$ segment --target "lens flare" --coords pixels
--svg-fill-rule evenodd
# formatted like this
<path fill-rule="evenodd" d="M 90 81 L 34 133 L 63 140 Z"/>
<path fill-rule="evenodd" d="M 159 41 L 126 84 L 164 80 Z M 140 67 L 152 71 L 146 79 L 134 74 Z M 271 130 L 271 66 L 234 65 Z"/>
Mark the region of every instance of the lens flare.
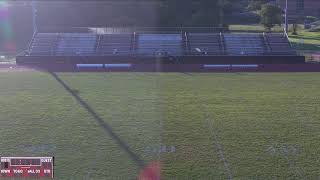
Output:
<path fill-rule="evenodd" d="M 8 6 L 3 6 L 5 5 L 0 4 L 0 20 L 8 18 L 9 15 L 9 11 Z"/>
<path fill-rule="evenodd" d="M 7 1 L 1 0 L 0 1 L 0 7 L 5 7 L 6 6 L 7 8 L 8 4 Z"/>
<path fill-rule="evenodd" d="M 0 45 L 1 46 L 0 48 L 4 48 L 5 51 L 14 51 L 16 50 L 16 46 L 14 40 L 14 36 L 10 19 L 9 5 L 8 5 L 7 1 L 0 0 L 0 31 L 1 41 L 2 41 Z"/>
<path fill-rule="evenodd" d="M 161 170 L 161 166 L 160 162 L 156 161 L 149 163 L 143 170 L 142 169 L 139 175 L 138 180 L 160 180 L 161 178 L 160 179 Z"/>
<path fill-rule="evenodd" d="M 16 51 L 16 47 L 15 42 L 9 41 L 7 41 L 4 46 L 5 49 L 10 52 Z"/>
<path fill-rule="evenodd" d="M 9 21 L 0 21 L 1 34 L 4 38 L 5 40 L 9 40 L 13 38 L 13 34 L 12 27 Z"/>
<path fill-rule="evenodd" d="M 3 11 L 4 12 L 8 12 L 8 9 L 9 5 L 7 1 L 1 0 L 0 1 L 0 12 Z"/>

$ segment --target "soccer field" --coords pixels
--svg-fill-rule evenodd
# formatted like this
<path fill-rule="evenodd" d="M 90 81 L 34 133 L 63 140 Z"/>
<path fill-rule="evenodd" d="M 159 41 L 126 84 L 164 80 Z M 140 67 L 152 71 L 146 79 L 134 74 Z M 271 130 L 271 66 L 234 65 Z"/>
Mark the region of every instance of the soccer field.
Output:
<path fill-rule="evenodd" d="M 161 179 L 320 179 L 320 73 L 217 73 L 211 74 L 197 73 L 58 73 L 54 76 L 48 73 L 32 71 L 18 72 L 0 72 L 0 156 L 55 156 L 55 176 L 57 180 L 102 179 L 136 179 L 144 168 L 151 164 L 161 164 Z"/>

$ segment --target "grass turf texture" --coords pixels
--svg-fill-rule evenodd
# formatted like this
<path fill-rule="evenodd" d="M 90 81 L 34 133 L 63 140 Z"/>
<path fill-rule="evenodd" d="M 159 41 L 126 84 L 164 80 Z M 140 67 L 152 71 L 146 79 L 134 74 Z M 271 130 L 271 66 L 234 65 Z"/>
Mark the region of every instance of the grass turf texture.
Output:
<path fill-rule="evenodd" d="M 289 35 L 289 38 L 293 46 L 298 50 L 305 51 L 305 50 L 312 51 L 320 51 L 320 32 L 309 32 L 302 30 L 301 29 L 298 33 L 298 35 Z M 303 39 L 303 44 L 300 43 L 301 39 Z"/>
<path fill-rule="evenodd" d="M 252 24 L 250 25 L 229 25 L 229 30 L 237 32 L 266 32 L 265 26 L 264 28 L 263 25 L 259 24 Z M 280 26 L 276 25 L 273 29 L 272 27 L 272 32 L 281 32 L 279 33 L 283 32 L 283 28 Z"/>
<path fill-rule="evenodd" d="M 316 179 L 320 177 L 320 105 L 320 82 L 318 73 L 246 73 L 212 74 L 148 73 L 61 73 L 57 75 L 92 108 L 134 152 L 148 164 L 153 161 L 162 161 L 162 179 L 224 179 L 230 177 L 234 179 Z M 56 159 L 55 173 L 56 179 L 135 179 L 140 169 L 130 157 L 99 125 L 94 119 L 51 75 L 41 72 L 0 72 L 0 155 L 5 156 L 47 156 L 54 155 Z M 175 152 L 157 153 L 159 146 L 175 146 Z"/>

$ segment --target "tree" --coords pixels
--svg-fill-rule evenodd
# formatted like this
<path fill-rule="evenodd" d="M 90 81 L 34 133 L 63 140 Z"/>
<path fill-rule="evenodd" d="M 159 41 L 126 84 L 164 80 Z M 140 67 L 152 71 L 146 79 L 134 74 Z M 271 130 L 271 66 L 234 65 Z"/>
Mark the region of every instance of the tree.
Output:
<path fill-rule="evenodd" d="M 192 14 L 193 4 L 192 0 L 168 0 L 166 3 L 167 6 L 162 13 L 164 14 L 163 18 L 164 16 L 163 24 L 161 25 L 178 26 L 186 26 L 191 25 L 190 20 L 192 18 Z"/>
<path fill-rule="evenodd" d="M 163 0 L 161 4 L 160 11 L 160 26 L 217 26 L 221 24 L 222 18 L 222 12 L 224 7 L 218 3 L 222 2 L 222 4 L 227 0 L 196 0 L 198 1 L 192 0 Z"/>
<path fill-rule="evenodd" d="M 273 5 L 267 4 L 264 5 L 263 4 L 260 12 L 261 20 L 261 24 L 269 31 L 276 25 L 281 25 L 282 21 L 282 12 L 281 8 L 278 7 Z"/>
<path fill-rule="evenodd" d="M 248 7 L 248 9 L 252 11 L 261 10 L 262 5 L 266 4 L 268 1 L 266 0 L 250 0 Z"/>
<path fill-rule="evenodd" d="M 223 7 L 220 7 L 219 2 L 221 0 L 199 0 L 196 11 L 193 15 L 193 19 L 192 20 L 194 25 L 203 26 L 218 26 L 220 23 L 221 16 L 220 13 L 222 9 L 221 8 Z"/>

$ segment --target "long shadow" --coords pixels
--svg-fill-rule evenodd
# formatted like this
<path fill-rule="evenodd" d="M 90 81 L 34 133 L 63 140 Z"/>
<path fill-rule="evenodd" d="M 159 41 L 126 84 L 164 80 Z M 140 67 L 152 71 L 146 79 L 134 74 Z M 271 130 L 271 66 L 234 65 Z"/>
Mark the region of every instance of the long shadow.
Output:
<path fill-rule="evenodd" d="M 291 42 L 291 43 L 295 49 L 302 50 L 311 50 L 318 51 L 320 50 L 320 46 L 315 44 L 307 44 L 309 43 L 300 44 L 297 42 Z"/>
<path fill-rule="evenodd" d="M 139 156 L 140 155 L 135 154 L 126 143 L 122 140 L 121 139 L 103 119 L 94 111 L 92 107 L 88 104 L 73 90 L 61 79 L 59 78 L 57 74 L 53 72 L 49 72 L 64 88 L 67 91 L 75 98 L 82 107 L 88 111 L 97 122 L 105 131 L 108 135 L 112 137 L 116 142 L 130 157 L 140 168 L 144 168 L 146 164 L 145 163 Z"/>
<path fill-rule="evenodd" d="M 320 40 L 320 37 L 309 37 L 301 35 L 297 35 L 295 36 L 291 36 L 288 38 L 298 39 L 313 40 Z"/>

